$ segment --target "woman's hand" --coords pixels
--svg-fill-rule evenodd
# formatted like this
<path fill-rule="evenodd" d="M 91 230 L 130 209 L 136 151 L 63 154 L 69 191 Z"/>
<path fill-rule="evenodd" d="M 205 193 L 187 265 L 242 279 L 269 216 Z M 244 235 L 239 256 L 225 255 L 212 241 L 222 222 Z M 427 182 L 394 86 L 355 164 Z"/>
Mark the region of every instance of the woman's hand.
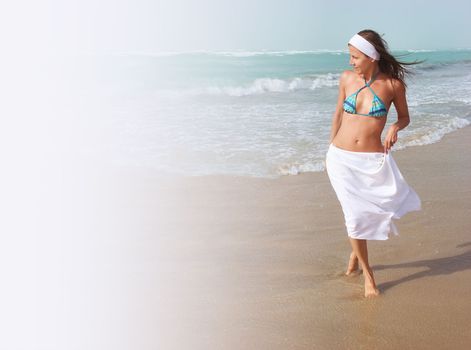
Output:
<path fill-rule="evenodd" d="M 384 143 L 384 150 L 386 154 L 387 154 L 390 148 L 396 143 L 397 139 L 397 134 L 399 130 L 399 128 L 398 126 L 393 124 L 394 125 L 391 125 L 387 132 Z"/>

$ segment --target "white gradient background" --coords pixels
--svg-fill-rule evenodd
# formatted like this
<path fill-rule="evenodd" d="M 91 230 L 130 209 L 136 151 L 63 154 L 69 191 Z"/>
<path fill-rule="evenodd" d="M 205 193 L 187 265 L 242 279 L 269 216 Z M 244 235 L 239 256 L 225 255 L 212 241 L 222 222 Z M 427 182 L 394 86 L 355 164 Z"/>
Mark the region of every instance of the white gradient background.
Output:
<path fill-rule="evenodd" d="M 387 40 L 394 43 L 393 49 L 412 48 L 418 49 L 471 47 L 468 27 L 470 7 L 467 1 L 448 1 L 445 8 L 426 1 L 395 1 L 396 10 L 391 10 L 392 3 L 373 1 L 358 3 L 334 1 L 169 1 L 18 1 L 2 4 L 0 12 L 1 70 L 0 113 L 2 122 L 0 141 L 2 168 L 0 175 L 0 349 L 140 349 L 199 348 L 190 334 L 199 335 L 212 329 L 204 310 L 191 302 L 191 290 L 180 289 L 184 278 L 196 288 L 210 282 L 206 280 L 194 281 L 182 258 L 191 256 L 191 246 L 186 238 L 178 240 L 187 229 L 178 214 L 185 197 L 177 182 L 166 179 L 153 186 L 150 176 L 117 169 L 107 160 L 116 138 L 110 132 L 114 109 L 95 83 L 92 55 L 120 52 L 145 52 L 211 50 L 292 50 L 343 49 L 347 38 L 360 29 L 372 28 L 386 34 Z M 145 177 L 149 182 L 134 182 Z M 216 336 L 206 332 L 205 337 Z"/>

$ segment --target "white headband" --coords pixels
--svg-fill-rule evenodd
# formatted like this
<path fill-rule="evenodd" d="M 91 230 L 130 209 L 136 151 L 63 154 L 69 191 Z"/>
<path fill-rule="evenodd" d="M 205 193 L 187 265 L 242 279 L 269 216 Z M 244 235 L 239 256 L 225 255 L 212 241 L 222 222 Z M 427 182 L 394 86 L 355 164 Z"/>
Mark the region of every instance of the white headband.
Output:
<path fill-rule="evenodd" d="M 366 55 L 376 60 L 379 60 L 380 56 L 380 55 L 375 48 L 371 43 L 361 36 L 357 34 L 355 34 L 349 41 L 348 43 L 355 47 Z"/>

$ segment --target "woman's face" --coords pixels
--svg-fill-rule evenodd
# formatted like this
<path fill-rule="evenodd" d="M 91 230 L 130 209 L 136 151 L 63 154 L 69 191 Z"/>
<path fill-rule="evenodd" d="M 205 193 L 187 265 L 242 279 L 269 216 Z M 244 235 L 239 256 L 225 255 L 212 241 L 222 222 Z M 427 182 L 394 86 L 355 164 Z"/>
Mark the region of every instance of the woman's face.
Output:
<path fill-rule="evenodd" d="M 373 64 L 372 59 L 364 54 L 353 46 L 352 45 L 348 45 L 349 48 L 350 58 L 349 64 L 353 67 L 353 71 L 357 73 L 361 74 L 367 71 L 371 64 Z"/>

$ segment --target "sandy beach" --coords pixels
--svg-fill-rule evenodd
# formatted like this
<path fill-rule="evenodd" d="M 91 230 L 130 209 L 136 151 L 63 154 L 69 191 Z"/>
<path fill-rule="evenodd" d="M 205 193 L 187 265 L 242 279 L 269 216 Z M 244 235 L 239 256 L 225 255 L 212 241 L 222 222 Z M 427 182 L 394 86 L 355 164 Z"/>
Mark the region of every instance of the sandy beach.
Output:
<path fill-rule="evenodd" d="M 325 171 L 272 179 L 219 176 L 156 178 L 152 173 L 122 174 L 120 196 L 116 198 L 116 206 L 129 221 L 120 220 L 122 232 L 134 229 L 137 235 L 119 240 L 127 253 L 120 258 L 128 280 L 127 293 L 128 307 L 136 324 L 128 330 L 135 336 L 134 345 L 149 349 L 157 344 L 163 349 L 466 349 L 471 345 L 469 292 L 471 287 L 471 155 L 467 150 L 471 144 L 471 126 L 447 135 L 438 143 L 393 152 L 393 156 L 407 181 L 422 199 L 422 211 L 409 213 L 396 223 L 401 236 L 392 236 L 386 241 L 369 241 L 369 257 L 381 295 L 373 299 L 363 298 L 363 275 L 344 276 L 351 248 L 346 233 L 342 212 Z"/>
<path fill-rule="evenodd" d="M 11 2 L 3 8 L 2 73 L 2 168 L 0 179 L 0 350 L 471 350 L 471 63 L 470 2 L 427 3 L 410 1 L 387 2 L 283 1 L 125 1 Z M 410 114 L 410 125 L 399 131 L 393 157 L 406 181 L 420 197 L 422 208 L 395 221 L 400 236 L 391 234 L 388 240 L 368 241 L 369 260 L 380 295 L 365 299 L 363 273 L 346 276 L 351 249 L 341 206 L 324 167 L 334 114 L 340 111 L 344 91 L 356 136 L 370 138 L 385 118 L 382 140 L 398 117 Z M 402 91 L 388 77 L 407 82 L 404 101 Z"/>

